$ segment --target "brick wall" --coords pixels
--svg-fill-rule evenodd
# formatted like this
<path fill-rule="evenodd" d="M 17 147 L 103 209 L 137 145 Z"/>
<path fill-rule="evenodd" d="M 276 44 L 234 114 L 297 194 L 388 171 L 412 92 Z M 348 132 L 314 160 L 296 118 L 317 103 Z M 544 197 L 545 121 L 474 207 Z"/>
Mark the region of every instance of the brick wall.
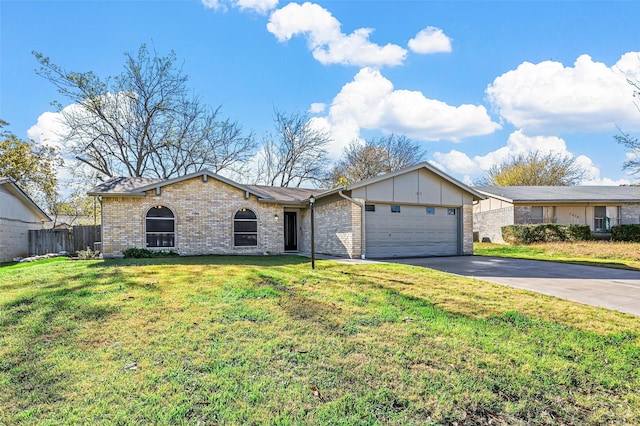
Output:
<path fill-rule="evenodd" d="M 620 209 L 621 213 L 620 224 L 636 224 L 640 223 L 640 203 L 629 203 L 627 204 L 623 204 Z"/>
<path fill-rule="evenodd" d="M 362 253 L 361 232 L 361 207 L 345 199 L 340 199 L 326 204 L 317 204 L 314 210 L 315 236 L 315 252 L 321 254 L 328 254 L 353 258 L 360 257 Z M 310 252 L 311 248 L 310 223 L 310 210 L 304 210 L 301 215 L 302 227 L 305 231 L 300 237 L 300 251 Z"/>
<path fill-rule="evenodd" d="M 33 230 L 42 229 L 42 223 L 29 223 L 15 220 L 0 218 L 0 262 L 9 262 L 18 257 L 26 257 L 30 255 L 29 250 L 29 244 L 28 231 Z"/>
<path fill-rule="evenodd" d="M 514 206 L 488 211 L 478 212 L 476 211 L 473 215 L 473 230 L 478 233 L 478 238 L 480 242 L 484 238 L 489 238 L 491 242 L 498 243 L 504 243 L 502 235 L 501 227 L 514 224 Z M 529 218 L 530 216 L 530 208 L 529 210 Z"/>
<path fill-rule="evenodd" d="M 281 253 L 284 249 L 283 226 L 283 205 L 259 203 L 254 195 L 245 198 L 245 192 L 234 187 L 213 179 L 203 181 L 201 176 L 164 187 L 160 196 L 155 191 L 148 191 L 145 198 L 119 198 L 103 197 L 102 205 L 103 241 L 102 249 L 105 255 L 119 255 L 124 250 L 131 247 L 146 248 L 145 219 L 147 211 L 153 206 L 160 205 L 170 208 L 175 216 L 175 251 L 187 255 L 210 254 L 256 254 Z M 233 247 L 233 217 L 240 208 L 250 209 L 256 213 L 258 224 L 258 247 Z"/>
<path fill-rule="evenodd" d="M 464 255 L 473 255 L 473 225 L 474 227 L 473 206 L 471 205 L 463 205 L 461 210 L 463 215 L 462 222 L 462 250 Z"/>

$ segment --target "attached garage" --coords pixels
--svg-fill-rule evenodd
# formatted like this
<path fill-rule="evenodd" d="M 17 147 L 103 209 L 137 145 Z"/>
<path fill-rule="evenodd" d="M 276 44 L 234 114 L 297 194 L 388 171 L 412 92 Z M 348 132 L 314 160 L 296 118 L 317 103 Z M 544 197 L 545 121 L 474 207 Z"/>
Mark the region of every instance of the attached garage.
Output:
<path fill-rule="evenodd" d="M 473 253 L 472 210 L 473 203 L 484 198 L 480 193 L 449 176 L 427 163 L 422 163 L 413 167 L 350 185 L 340 191 L 351 199 L 360 202 L 363 208 L 364 234 L 362 239 L 363 253 L 366 258 L 421 257 L 426 256 L 451 256 L 469 254 Z"/>
<path fill-rule="evenodd" d="M 390 257 L 435 256 L 448 256 L 461 254 L 461 237 L 460 209 L 434 206 L 377 204 L 366 204 L 365 220 L 366 246 L 367 257 L 375 258 Z"/>

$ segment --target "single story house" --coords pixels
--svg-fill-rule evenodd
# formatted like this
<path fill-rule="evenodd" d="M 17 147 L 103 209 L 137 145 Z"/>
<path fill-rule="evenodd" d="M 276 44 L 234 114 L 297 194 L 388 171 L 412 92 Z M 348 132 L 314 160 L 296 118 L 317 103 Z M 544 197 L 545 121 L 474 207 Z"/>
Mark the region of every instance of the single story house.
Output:
<path fill-rule="evenodd" d="M 614 225 L 640 223 L 640 187 L 635 186 L 483 186 L 474 188 L 486 197 L 473 206 L 474 231 L 480 241 L 487 238 L 492 242 L 503 243 L 501 227 L 506 225 L 547 223 L 570 224 L 585 224 L 590 226 L 592 233 L 608 233 Z"/>
<path fill-rule="evenodd" d="M 11 262 L 13 258 L 29 256 L 29 230 L 43 229 L 45 223 L 51 221 L 49 216 L 10 178 L 0 176 L 0 262 Z"/>
<path fill-rule="evenodd" d="M 155 250 L 172 250 L 185 255 L 212 254 L 278 254 L 288 252 L 310 253 L 311 249 L 311 195 L 315 200 L 314 207 L 315 253 L 354 258 L 376 258 L 418 256 L 469 255 L 473 253 L 472 204 L 484 197 L 480 193 L 449 176 L 428 163 L 421 163 L 402 170 L 331 190 L 288 188 L 241 184 L 207 171 L 165 180 L 142 178 L 116 178 L 94 188 L 89 194 L 98 197 L 101 203 L 102 251 L 105 256 L 120 256 L 124 250 L 134 247 Z"/>

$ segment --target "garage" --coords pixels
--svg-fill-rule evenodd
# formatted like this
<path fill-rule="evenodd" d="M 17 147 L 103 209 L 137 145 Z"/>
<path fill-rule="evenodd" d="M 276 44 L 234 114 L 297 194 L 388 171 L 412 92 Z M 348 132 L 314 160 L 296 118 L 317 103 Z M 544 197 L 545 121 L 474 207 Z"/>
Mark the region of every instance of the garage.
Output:
<path fill-rule="evenodd" d="M 373 203 L 365 205 L 365 216 L 366 248 L 367 257 L 373 258 L 427 256 L 449 256 L 461 254 L 461 231 L 460 208 L 436 206 Z"/>

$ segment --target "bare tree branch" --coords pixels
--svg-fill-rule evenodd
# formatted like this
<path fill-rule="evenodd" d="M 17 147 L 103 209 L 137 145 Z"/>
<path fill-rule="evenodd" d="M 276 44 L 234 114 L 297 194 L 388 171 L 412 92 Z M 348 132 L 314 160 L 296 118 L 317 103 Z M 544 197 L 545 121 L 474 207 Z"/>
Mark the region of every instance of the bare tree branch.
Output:
<path fill-rule="evenodd" d="M 220 118 L 220 108 L 211 109 L 203 105 L 187 88 L 188 77 L 175 65 L 176 55 L 172 52 L 166 56 L 160 56 L 143 44 L 135 55 L 126 52 L 124 70 L 120 75 L 101 79 L 92 72 L 68 72 L 39 53 L 33 52 L 41 67 L 36 72 L 55 85 L 60 93 L 72 103 L 66 108 L 58 103 L 63 122 L 68 130 L 63 137 L 70 151 L 74 156 L 106 177 L 123 176 L 150 176 L 164 178 L 179 176 L 206 169 L 218 172 L 239 168 L 255 150 L 253 134 L 244 135 L 239 123 Z"/>
<path fill-rule="evenodd" d="M 381 138 L 368 140 L 363 144 L 357 141 L 352 141 L 344 150 L 341 160 L 335 165 L 328 178 L 330 185 L 336 187 L 363 180 L 402 169 L 418 163 L 424 160 L 425 152 L 418 144 L 405 136 L 392 134 Z"/>
<path fill-rule="evenodd" d="M 304 113 L 287 114 L 278 110 L 274 110 L 275 135 L 266 138 L 264 142 L 258 157 L 257 176 L 256 182 L 274 186 L 291 187 L 299 187 L 303 184 L 308 185 L 316 185 L 323 182 L 329 162 L 326 151 L 326 147 L 330 140 L 328 133 L 313 126 L 308 115 Z"/>

